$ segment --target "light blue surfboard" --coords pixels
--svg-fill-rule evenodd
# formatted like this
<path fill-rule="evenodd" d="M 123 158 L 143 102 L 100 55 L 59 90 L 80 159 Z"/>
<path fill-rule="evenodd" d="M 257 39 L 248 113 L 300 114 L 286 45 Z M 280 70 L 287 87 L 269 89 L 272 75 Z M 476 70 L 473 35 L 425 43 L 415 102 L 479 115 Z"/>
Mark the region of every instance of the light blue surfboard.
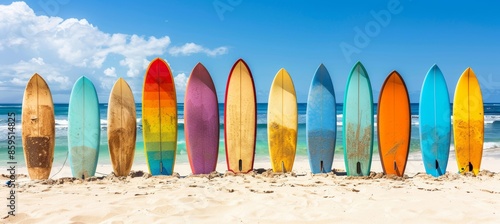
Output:
<path fill-rule="evenodd" d="M 77 178 L 87 178 L 95 175 L 98 158 L 100 142 L 100 117 L 98 99 L 94 85 L 89 79 L 83 76 L 77 80 L 73 87 L 70 98 L 68 116 L 68 139 L 69 161 L 73 176 Z"/>
<path fill-rule="evenodd" d="M 370 172 L 373 150 L 374 126 L 374 115 L 372 89 L 369 77 L 364 67 L 361 62 L 357 62 L 351 71 L 346 88 L 343 111 L 343 135 L 344 157 L 346 171 L 348 176 L 367 176 Z"/>
<path fill-rule="evenodd" d="M 428 72 L 426 76 L 421 90 L 419 110 L 420 126 L 420 142 L 424 166 L 427 174 L 437 177 L 445 174 L 449 156 L 451 136 L 451 109 L 448 90 L 444 76 L 438 66 L 434 65 Z"/>
<path fill-rule="evenodd" d="M 322 63 L 318 68 L 312 80 L 309 91 L 307 103 L 306 120 L 306 133 L 307 149 L 309 157 L 309 162 L 312 173 L 321 173 L 330 172 L 332 169 L 336 139 L 336 102 L 334 88 L 329 74 L 325 66 Z"/>

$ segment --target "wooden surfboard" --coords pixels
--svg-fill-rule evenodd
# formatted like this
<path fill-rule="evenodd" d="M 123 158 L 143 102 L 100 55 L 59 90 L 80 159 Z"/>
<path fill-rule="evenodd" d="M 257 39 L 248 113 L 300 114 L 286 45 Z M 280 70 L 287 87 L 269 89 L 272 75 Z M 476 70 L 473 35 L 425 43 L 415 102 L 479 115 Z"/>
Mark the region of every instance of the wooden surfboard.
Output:
<path fill-rule="evenodd" d="M 119 78 L 114 85 L 111 92 L 108 105 L 108 126 L 107 130 L 108 138 L 108 145 L 113 169 L 116 176 L 127 176 L 130 172 L 134 160 L 136 137 L 136 110 L 134 98 L 132 91 L 127 83 L 123 78 Z"/>
<path fill-rule="evenodd" d="M 175 163 L 177 144 L 177 103 L 175 86 L 173 77 L 170 69 L 166 62 L 160 58 L 156 58 L 150 64 L 148 68 L 144 79 L 142 101 L 142 123 L 144 144 L 144 148 L 150 173 L 153 175 L 172 175 Z"/>
<path fill-rule="evenodd" d="M 383 169 L 385 174 L 403 176 L 405 169 L 409 152 L 411 132 L 411 115 L 409 95 L 404 80 L 398 72 L 392 71 L 386 79 L 382 87 L 379 98 L 378 105 L 377 121 L 378 137 L 379 153 Z"/>
<path fill-rule="evenodd" d="M 191 168 L 193 174 L 208 174 L 216 170 L 219 145 L 219 114 L 217 94 L 214 84 L 210 75 L 206 68 L 199 62 L 194 68 L 189 77 L 187 85 L 184 106 L 184 126 L 185 131 L 186 147 Z"/>
<path fill-rule="evenodd" d="M 374 136 L 373 129 L 374 122 L 372 89 L 369 77 L 363 65 L 358 61 L 351 71 L 346 88 L 343 111 L 343 133 L 344 155 L 346 170 L 348 176 L 366 176 L 370 173 L 373 150 L 373 140 Z"/>
<path fill-rule="evenodd" d="M 275 77 L 271 86 L 268 104 L 268 140 L 271 163 L 274 172 L 291 172 L 292 170 L 296 152 L 297 139 L 298 119 L 297 102 L 296 95 L 292 79 L 286 70 L 282 68 L 278 72 Z"/>
<path fill-rule="evenodd" d="M 473 172 L 476 176 L 479 172 L 482 158 L 484 135 L 484 111 L 482 95 L 479 83 L 472 69 L 471 68 L 467 68 L 460 77 L 455 92 L 453 107 L 453 123 L 454 143 L 458 168 L 460 173 Z"/>
<path fill-rule="evenodd" d="M 255 152 L 257 116 L 256 105 L 256 96 L 253 78 L 250 70 L 245 62 L 240 58 L 233 66 L 229 75 L 226 88 L 224 110 L 224 133 L 225 141 L 226 159 L 228 170 L 234 173 L 247 173 L 253 170 Z"/>
<path fill-rule="evenodd" d="M 332 81 L 330 76 L 325 66 L 322 63 L 318 68 L 311 83 L 307 102 L 306 123 L 306 139 L 307 143 L 310 167 L 312 173 L 320 173 L 331 172 L 334 155 L 337 129 L 336 99 Z"/>
<path fill-rule="evenodd" d="M 28 82 L 24 94 L 22 108 L 22 142 L 25 160 L 30 179 L 35 180 L 48 179 L 51 171 L 54 156 L 55 136 L 55 126 L 54 109 L 52 97 L 49 87 L 43 78 L 39 75 L 35 73 Z"/>
<path fill-rule="evenodd" d="M 100 117 L 99 104 L 96 90 L 92 82 L 84 76 L 80 77 L 74 85 L 70 96 L 68 114 L 68 139 L 69 161 L 73 177 L 84 179 L 95 175 L 99 152 L 101 130 L 100 123 Z"/>
<path fill-rule="evenodd" d="M 451 112 L 449 96 L 447 85 L 444 77 L 438 66 L 434 65 L 428 72 L 424 80 L 421 92 L 419 108 L 420 134 L 420 142 L 424 166 L 427 174 L 437 177 L 445 174 L 449 156 L 451 133 Z"/>

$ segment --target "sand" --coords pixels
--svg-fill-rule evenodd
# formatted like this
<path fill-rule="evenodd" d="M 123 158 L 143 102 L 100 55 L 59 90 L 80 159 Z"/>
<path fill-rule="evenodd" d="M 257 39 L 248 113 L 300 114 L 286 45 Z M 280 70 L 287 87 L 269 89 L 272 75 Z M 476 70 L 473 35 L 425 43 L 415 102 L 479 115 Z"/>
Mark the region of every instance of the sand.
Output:
<path fill-rule="evenodd" d="M 455 174 L 456 164 L 454 156 L 450 158 L 447 175 L 437 178 L 426 175 L 419 154 L 410 154 L 405 178 L 383 176 L 378 155 L 374 155 L 371 176 L 359 178 L 347 177 L 343 174 L 344 164 L 341 156 L 336 155 L 334 167 L 339 172 L 316 175 L 309 173 L 309 165 L 306 157 L 297 157 L 292 173 L 284 174 L 271 173 L 269 160 L 263 157 L 256 162 L 254 172 L 244 175 L 234 175 L 225 171 L 226 165 L 224 160 L 220 161 L 215 172 L 210 175 L 191 176 L 189 163 L 177 163 L 175 169 L 177 175 L 152 177 L 147 172 L 147 165 L 135 164 L 130 176 L 119 178 L 111 174 L 84 180 L 69 178 L 71 171 L 67 165 L 53 179 L 45 181 L 30 181 L 26 175 L 18 176 L 16 215 L 8 217 L 5 205 L 1 206 L 2 210 L 0 222 L 5 223 L 316 223 L 320 222 L 329 223 L 337 222 L 346 223 L 500 223 L 500 158 L 498 149 L 493 149 L 484 153 L 482 172 L 477 176 Z M 97 170 L 101 173 L 111 173 L 111 165 L 100 165 Z M 3 186 L 4 197 L 8 194 L 8 188 Z M 26 170 L 21 168 L 18 173 L 27 174 Z M 1 179 L 4 183 L 8 178 L 3 174 Z M 4 204 L 9 203 L 4 199 Z"/>

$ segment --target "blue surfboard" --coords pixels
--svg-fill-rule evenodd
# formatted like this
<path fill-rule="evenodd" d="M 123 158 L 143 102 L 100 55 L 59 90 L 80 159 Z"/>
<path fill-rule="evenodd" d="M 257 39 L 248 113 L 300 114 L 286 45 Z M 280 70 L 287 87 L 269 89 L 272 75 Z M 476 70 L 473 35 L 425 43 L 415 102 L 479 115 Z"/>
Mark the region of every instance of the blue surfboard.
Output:
<path fill-rule="evenodd" d="M 98 158 L 100 141 L 100 117 L 98 99 L 94 85 L 89 79 L 83 76 L 78 79 L 74 85 L 70 96 L 68 116 L 68 139 L 69 161 L 73 177 L 84 179 L 95 175 Z"/>
<path fill-rule="evenodd" d="M 434 65 L 428 72 L 426 76 L 421 90 L 419 111 L 420 123 L 420 142 L 424 166 L 427 174 L 437 177 L 445 174 L 449 156 L 451 136 L 451 109 L 448 90 L 444 76 L 438 66 Z"/>
<path fill-rule="evenodd" d="M 343 135 L 344 157 L 347 175 L 350 176 L 366 176 L 370 174 L 371 164 L 373 151 L 374 129 L 374 115 L 372 89 L 369 77 L 363 65 L 358 61 L 353 68 L 348 79 L 344 101 L 343 114 Z"/>
<path fill-rule="evenodd" d="M 322 63 L 316 71 L 311 83 L 308 96 L 306 114 L 306 133 L 307 149 L 309 157 L 309 162 L 312 173 L 321 173 L 330 172 L 332 169 L 336 139 L 336 102 L 334 88 L 329 73 L 324 65 Z"/>

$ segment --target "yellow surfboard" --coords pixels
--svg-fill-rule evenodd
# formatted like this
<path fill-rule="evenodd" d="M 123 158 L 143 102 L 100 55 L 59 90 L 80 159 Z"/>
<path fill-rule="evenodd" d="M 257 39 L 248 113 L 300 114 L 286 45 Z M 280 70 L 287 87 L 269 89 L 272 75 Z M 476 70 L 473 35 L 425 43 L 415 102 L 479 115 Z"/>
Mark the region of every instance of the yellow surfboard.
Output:
<path fill-rule="evenodd" d="M 292 171 L 294 161 L 296 152 L 297 138 L 298 118 L 296 93 L 295 92 L 294 85 L 290 76 L 286 70 L 282 68 L 278 72 L 275 77 L 271 86 L 268 104 L 268 140 L 271 163 L 274 172 L 288 172 Z"/>
<path fill-rule="evenodd" d="M 469 67 L 462 74 L 458 82 L 455 92 L 453 107 L 453 121 L 454 143 L 458 168 L 460 173 L 471 172 L 477 175 L 480 170 L 480 166 L 482 157 L 484 136 L 484 112 L 482 95 L 479 83 L 472 69 Z"/>

